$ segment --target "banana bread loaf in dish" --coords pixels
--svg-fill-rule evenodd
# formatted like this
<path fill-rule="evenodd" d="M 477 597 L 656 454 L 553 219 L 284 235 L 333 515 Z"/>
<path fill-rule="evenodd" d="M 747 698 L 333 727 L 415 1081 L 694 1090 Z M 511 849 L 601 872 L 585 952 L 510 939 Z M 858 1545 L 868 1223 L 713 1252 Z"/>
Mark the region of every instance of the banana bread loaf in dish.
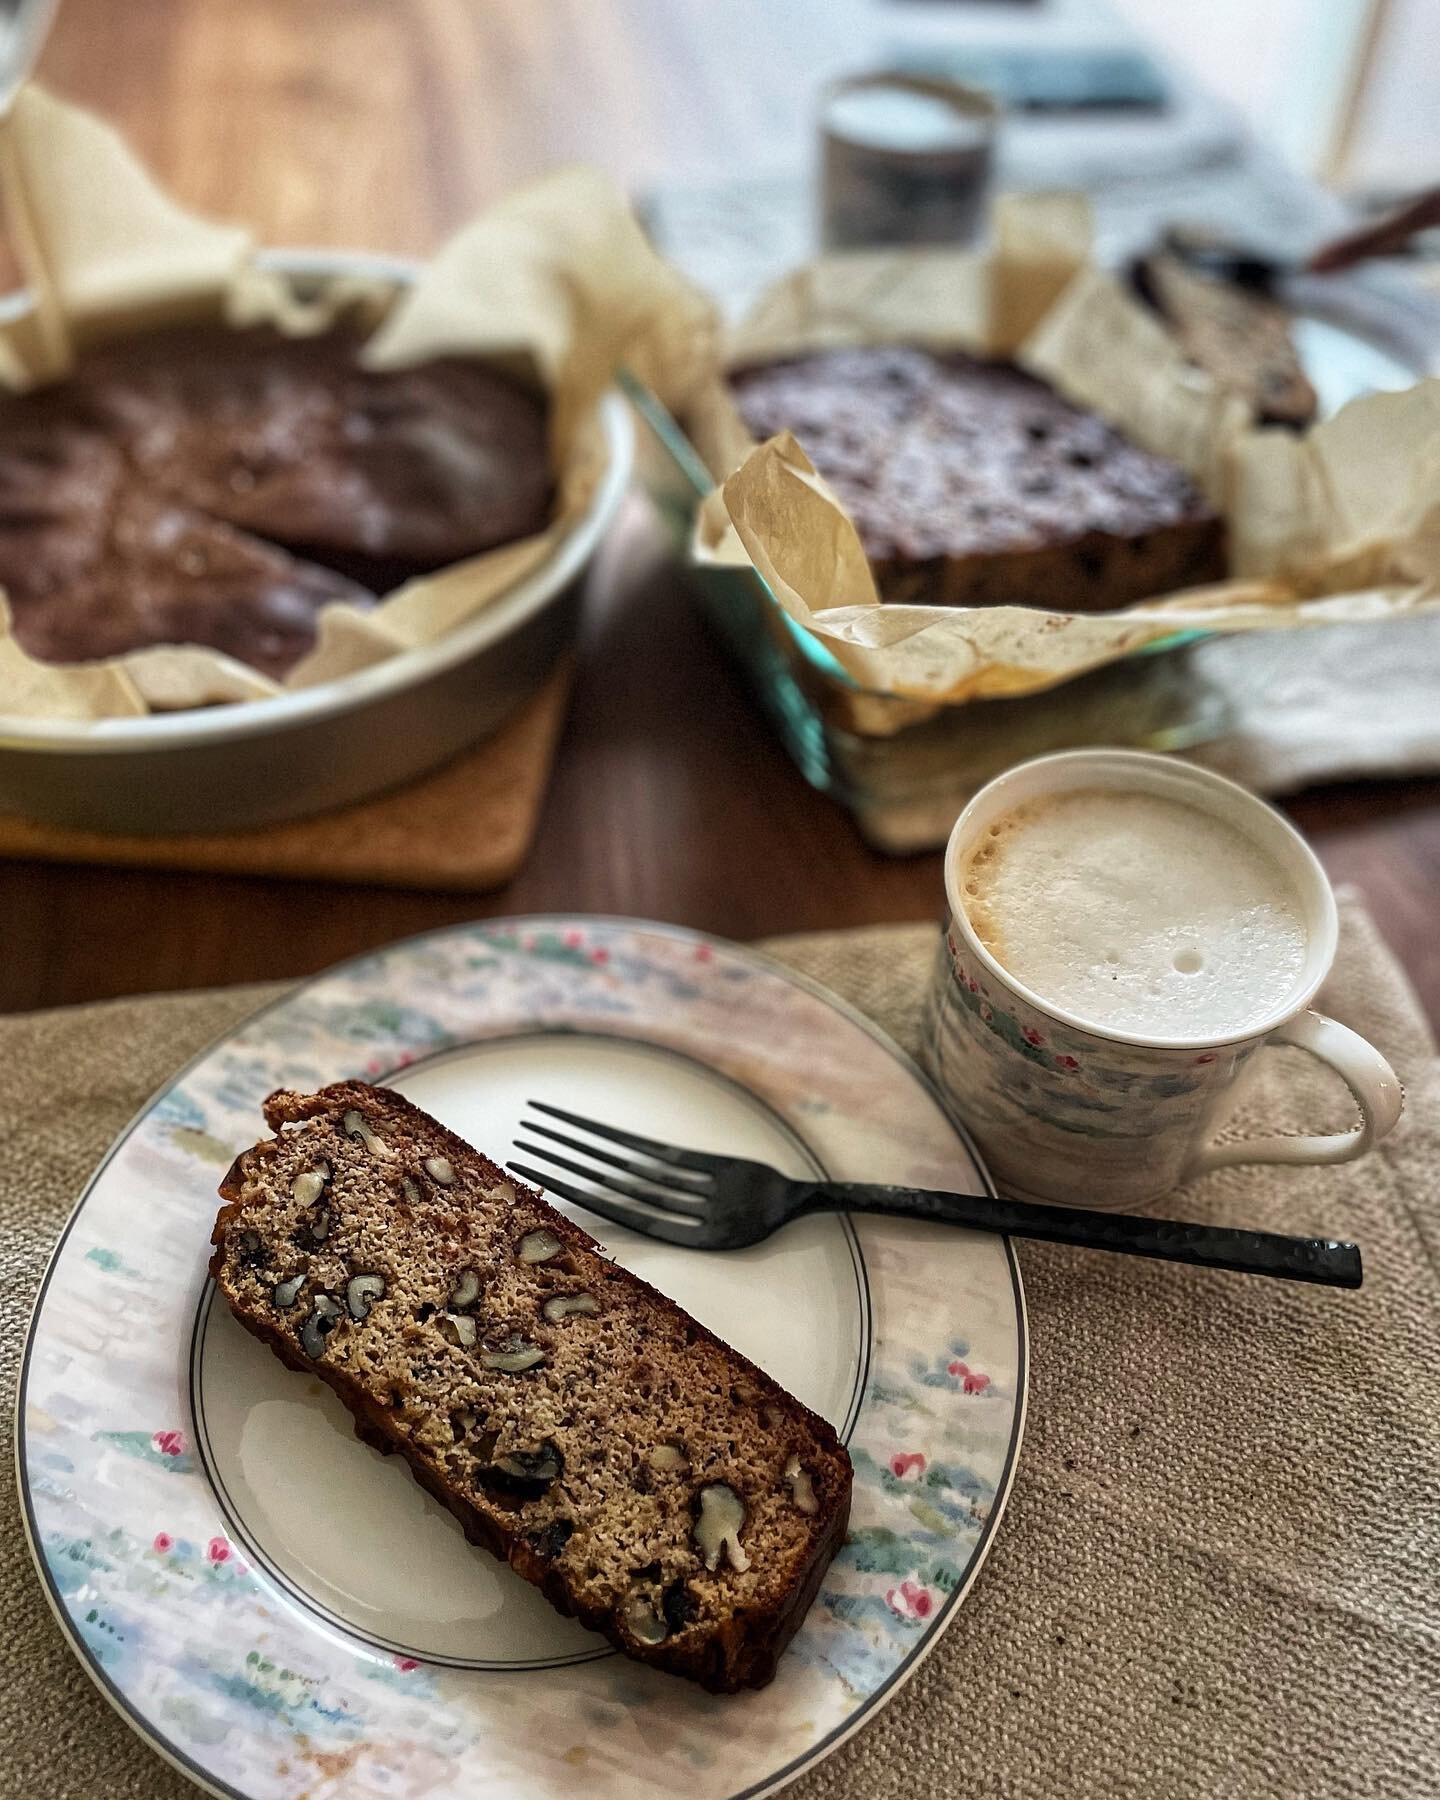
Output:
<path fill-rule="evenodd" d="M 279 679 L 313 646 L 318 610 L 335 599 L 366 607 L 402 582 L 545 528 L 553 499 L 546 398 L 479 360 L 453 356 L 394 371 L 369 371 L 359 362 L 362 335 L 343 326 L 306 338 L 212 324 L 153 331 L 101 344 L 83 354 L 68 379 L 30 392 L 0 394 L 0 574 L 20 647 L 42 660 L 69 664 L 165 643 L 206 644 Z"/>
<path fill-rule="evenodd" d="M 1050 387 L 1014 366 L 909 347 L 871 346 L 828 350 L 741 368 L 729 377 L 738 409 L 751 434 L 761 440 L 791 430 L 856 524 L 883 601 L 962 606 L 1015 605 L 1070 612 L 1110 611 L 1162 593 L 1223 578 L 1226 572 L 1224 523 L 1180 465 L 1136 446 L 1097 415 L 1070 404 Z"/>
<path fill-rule="evenodd" d="M 223 1181 L 210 1270 L 233 1314 L 291 1368 L 319 1375 L 355 1416 L 357 1435 L 384 1454 L 400 1453 L 420 1483 L 458 1519 L 469 1539 L 506 1561 L 552 1602 L 632 1657 L 724 1693 L 769 1682 L 846 1531 L 852 1479 L 849 1458 L 831 1427 L 654 1289 L 608 1260 L 584 1231 L 394 1091 L 349 1081 L 308 1096 L 280 1091 L 266 1101 L 265 1118 L 277 1135 L 240 1155 Z"/>

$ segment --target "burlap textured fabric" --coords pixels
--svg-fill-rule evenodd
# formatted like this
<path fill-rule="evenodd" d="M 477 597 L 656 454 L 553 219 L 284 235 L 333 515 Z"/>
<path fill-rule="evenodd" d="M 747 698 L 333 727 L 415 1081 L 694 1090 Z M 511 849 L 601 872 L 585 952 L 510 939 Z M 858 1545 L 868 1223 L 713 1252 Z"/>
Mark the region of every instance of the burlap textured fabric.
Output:
<path fill-rule="evenodd" d="M 872 1726 L 792 1789 L 798 1800 L 1074 1800 L 1165 1797 L 1407 1800 L 1440 1793 L 1440 1067 L 1413 994 L 1360 907 L 1349 900 L 1327 1008 L 1387 1049 L 1408 1089 L 1407 1120 L 1382 1150 L 1350 1169 L 1222 1171 L 1184 1196 L 1191 1216 L 1354 1235 L 1366 1250 L 1366 1287 L 1346 1295 L 1036 1245 L 1020 1246 L 1032 1335 L 1029 1429 L 1008 1513 L 977 1585 L 933 1656 Z M 175 1066 L 277 991 L 252 988 L 136 1001 L 0 1020 L 0 1374 L 8 1390 L 44 1261 L 75 1195 L 112 1137 Z M 8 1401 L 0 1431 L 0 1603 L 6 1623 L 6 1679 L 0 1686 L 0 1794 L 35 1800 L 176 1800 L 195 1791 L 131 1735 L 93 1688 L 55 1629 L 25 1550 L 13 1486 Z M 766 947 L 855 1002 L 912 1049 L 934 931 L 918 925 L 784 940 Z M 1247 1129 L 1341 1127 L 1348 1108 L 1333 1079 L 1297 1053 L 1273 1052 L 1252 1097 Z"/>

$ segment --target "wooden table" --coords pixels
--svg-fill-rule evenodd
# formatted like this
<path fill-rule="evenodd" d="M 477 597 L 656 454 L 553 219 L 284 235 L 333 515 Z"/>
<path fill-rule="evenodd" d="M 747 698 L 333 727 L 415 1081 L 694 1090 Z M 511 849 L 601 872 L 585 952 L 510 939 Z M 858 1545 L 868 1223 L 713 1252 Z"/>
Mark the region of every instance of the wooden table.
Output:
<path fill-rule="evenodd" d="M 41 73 L 56 89 L 113 119 L 173 191 L 198 209 L 248 220 L 267 242 L 423 252 L 491 195 L 554 163 L 585 157 L 627 183 L 792 153 L 809 132 L 808 94 L 824 72 L 852 61 L 866 0 L 786 0 L 751 6 L 684 0 L 267 0 L 65 0 Z M 892 861 L 866 850 L 843 813 L 807 788 L 772 738 L 636 515 L 614 538 L 593 583 L 581 673 L 552 791 L 528 867 L 507 890 L 483 899 L 32 865 L 0 866 L 0 1011 L 138 992 L 304 974 L 364 948 L 466 916 L 558 909 L 627 913 L 681 922 L 736 937 L 930 917 L 940 909 L 939 856 Z M 1336 879 L 1357 882 L 1430 1007 L 1440 1017 L 1440 782 L 1408 782 L 1312 792 L 1290 808 Z"/>

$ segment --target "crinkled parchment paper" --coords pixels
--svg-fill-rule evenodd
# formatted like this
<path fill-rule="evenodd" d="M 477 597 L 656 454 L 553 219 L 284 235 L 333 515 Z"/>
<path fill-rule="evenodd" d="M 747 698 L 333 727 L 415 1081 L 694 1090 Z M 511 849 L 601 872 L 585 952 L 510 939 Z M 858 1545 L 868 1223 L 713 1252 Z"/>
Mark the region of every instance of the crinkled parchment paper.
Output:
<path fill-rule="evenodd" d="M 788 615 L 819 638 L 864 689 L 931 703 L 1032 692 L 1100 666 L 1180 630 L 1233 631 L 1372 619 L 1434 607 L 1440 600 L 1440 380 L 1423 381 L 1404 393 L 1363 397 L 1305 434 L 1250 426 L 1244 406 L 1185 361 L 1162 326 L 1116 279 L 1090 265 L 1083 201 L 1052 196 L 1007 198 L 997 207 L 995 248 L 985 253 L 875 252 L 825 259 L 793 274 L 766 296 L 727 348 L 729 366 L 828 345 L 907 342 L 1014 358 L 1148 448 L 1183 464 L 1227 517 L 1233 579 L 1100 615 L 1019 609 L 881 605 L 857 532 L 840 504 L 788 433 L 755 447 L 719 379 L 693 394 L 685 421 L 718 483 L 697 521 L 693 553 L 708 564 L 756 567 Z"/>
<path fill-rule="evenodd" d="M 341 275 L 300 303 L 288 282 L 259 266 L 250 234 L 185 213 L 158 188 L 109 126 L 31 86 L 16 100 L 7 165 L 12 207 L 19 195 L 43 266 L 29 271 L 63 321 L 61 355 L 51 354 L 24 318 L 0 331 L 0 381 L 17 388 L 63 377 L 66 354 L 93 340 L 184 319 L 216 318 L 238 326 L 264 322 L 295 335 L 322 329 L 342 311 L 354 309 L 379 325 L 364 354 L 373 367 L 397 367 L 445 354 L 476 354 L 534 375 L 550 392 L 557 502 L 548 530 L 407 584 L 369 611 L 337 602 L 321 614 L 316 645 L 282 685 L 297 689 L 335 678 L 443 636 L 541 565 L 584 511 L 605 469 L 595 405 L 622 362 L 677 406 L 715 361 L 712 309 L 653 253 L 617 190 L 589 170 L 564 171 L 513 194 L 465 227 L 399 291 L 380 280 Z M 37 663 L 16 644 L 0 597 L 0 713 L 78 719 L 121 716 L 271 695 L 281 687 L 231 658 L 197 646 L 155 647 L 99 663 L 61 666 Z"/>

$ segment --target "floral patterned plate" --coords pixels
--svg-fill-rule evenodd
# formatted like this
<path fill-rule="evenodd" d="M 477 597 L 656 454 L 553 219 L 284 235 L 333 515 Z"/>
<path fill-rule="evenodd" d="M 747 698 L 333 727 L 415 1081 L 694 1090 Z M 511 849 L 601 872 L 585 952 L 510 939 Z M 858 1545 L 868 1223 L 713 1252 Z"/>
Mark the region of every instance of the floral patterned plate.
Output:
<path fill-rule="evenodd" d="M 770 1688 L 722 1699 L 622 1659 L 478 1550 L 404 1472 L 359 1443 L 329 1390 L 284 1368 L 213 1302 L 205 1267 L 218 1182 L 236 1151 L 259 1136 L 264 1095 L 355 1076 L 388 1080 L 502 1161 L 531 1095 L 668 1137 L 835 1177 L 958 1186 L 986 1181 L 963 1134 L 915 1067 L 865 1020 L 813 985 L 748 950 L 667 927 L 616 920 L 533 919 L 450 929 L 344 965 L 277 1002 L 202 1055 L 121 1135 L 81 1198 L 44 1281 L 22 1366 L 18 1468 L 34 1556 L 63 1630 L 105 1694 L 159 1752 L 212 1792 L 254 1800 L 491 1795 L 508 1800 L 612 1800 L 647 1795 L 725 1800 L 774 1792 L 865 1722 L 930 1650 L 973 1579 L 998 1521 L 1015 1463 L 1024 1411 L 1025 1331 L 1020 1281 L 1006 1241 L 889 1218 L 810 1218 L 749 1251 L 703 1256 L 600 1226 L 608 1248 L 761 1363 L 844 1431 L 857 1472 L 850 1535 Z"/>

